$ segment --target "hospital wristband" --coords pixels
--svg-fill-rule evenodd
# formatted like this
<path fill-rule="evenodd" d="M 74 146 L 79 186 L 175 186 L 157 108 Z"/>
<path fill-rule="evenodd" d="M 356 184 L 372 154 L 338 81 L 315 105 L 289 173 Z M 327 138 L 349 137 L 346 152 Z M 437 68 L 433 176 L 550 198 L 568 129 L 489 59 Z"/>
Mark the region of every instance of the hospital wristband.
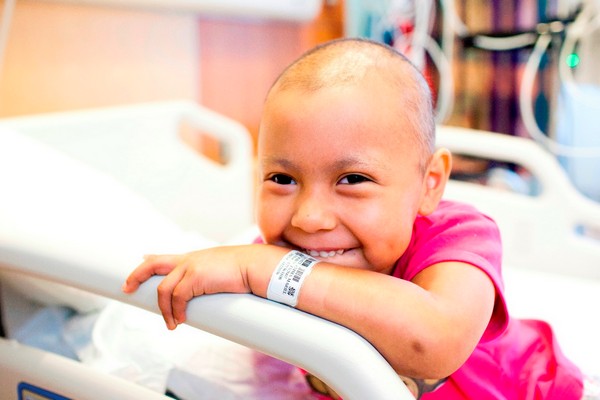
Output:
<path fill-rule="evenodd" d="M 267 297 L 268 299 L 294 307 L 297 305 L 300 290 L 305 278 L 310 274 L 313 266 L 320 261 L 308 255 L 296 250 L 292 250 L 283 257 L 278 264 L 273 273 L 270 280 L 267 291 Z"/>

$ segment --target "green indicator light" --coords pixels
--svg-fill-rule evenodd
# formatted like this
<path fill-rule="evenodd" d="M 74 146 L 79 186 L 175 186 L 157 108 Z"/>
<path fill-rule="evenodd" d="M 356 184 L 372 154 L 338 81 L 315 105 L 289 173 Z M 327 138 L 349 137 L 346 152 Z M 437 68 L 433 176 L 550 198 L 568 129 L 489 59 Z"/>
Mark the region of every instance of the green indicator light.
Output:
<path fill-rule="evenodd" d="M 580 60 L 579 56 L 575 53 L 572 53 L 566 57 L 566 62 L 569 67 L 574 68 L 579 64 Z"/>

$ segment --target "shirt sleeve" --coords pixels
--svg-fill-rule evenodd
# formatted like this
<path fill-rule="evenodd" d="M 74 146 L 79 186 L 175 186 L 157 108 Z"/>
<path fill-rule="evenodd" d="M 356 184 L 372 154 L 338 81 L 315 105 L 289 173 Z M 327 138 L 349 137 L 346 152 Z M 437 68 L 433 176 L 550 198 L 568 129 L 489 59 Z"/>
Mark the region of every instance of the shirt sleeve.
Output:
<path fill-rule="evenodd" d="M 462 262 L 470 264 L 479 268 L 487 274 L 494 284 L 496 291 L 496 300 L 492 316 L 483 337 L 484 341 L 493 339 L 505 330 L 509 320 L 504 294 L 504 286 L 501 273 L 501 265 L 502 251 L 500 233 L 495 222 L 469 205 L 453 202 L 443 201 L 435 212 L 427 216 L 419 216 L 415 222 L 411 241 L 407 250 L 397 263 L 393 275 L 406 280 L 411 280 L 420 272 L 429 266 L 443 262 Z"/>

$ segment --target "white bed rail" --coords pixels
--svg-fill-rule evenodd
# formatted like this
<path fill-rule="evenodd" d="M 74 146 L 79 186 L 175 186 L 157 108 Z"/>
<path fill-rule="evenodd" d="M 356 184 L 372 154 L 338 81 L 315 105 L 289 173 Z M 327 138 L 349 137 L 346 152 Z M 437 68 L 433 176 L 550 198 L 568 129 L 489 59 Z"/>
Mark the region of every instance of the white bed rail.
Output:
<path fill-rule="evenodd" d="M 0 338 L 0 369 L 2 373 L 0 379 L 0 398 L 7 400 L 22 400 L 37 399 L 41 400 L 102 399 L 129 400 L 168 400 L 168 397 L 139 385 L 127 381 L 121 378 L 102 373 L 73 360 L 12 341 Z"/>
<path fill-rule="evenodd" d="M 528 139 L 461 128 L 442 126 L 438 128 L 438 145 L 449 148 L 453 153 L 512 163 L 524 167 L 539 184 L 539 193 L 532 196 L 470 182 L 449 181 L 445 197 L 472 203 L 495 219 L 500 227 L 503 243 L 503 269 L 508 307 L 513 317 L 541 319 L 551 324 L 563 352 L 585 373 L 593 376 L 599 374 L 600 347 L 596 344 L 600 333 L 600 320 L 584 312 L 574 311 L 594 309 L 600 302 L 600 205 L 581 195 L 570 182 L 556 158 L 534 142 Z"/>
<path fill-rule="evenodd" d="M 200 297 L 190 301 L 188 324 L 302 367 L 321 377 L 346 399 L 410 399 L 407 389 L 389 365 L 366 340 L 348 329 L 303 312 L 251 295 L 220 294 Z M 5 248 L 0 247 L 0 256 L 3 267 L 10 270 L 12 265 L 19 265 L 18 273 L 47 279 L 119 300 L 156 312 L 156 288 L 161 278 L 153 278 L 132 296 L 124 296 L 119 289 L 132 265 L 132 260 L 127 257 L 121 260 L 114 253 L 109 259 L 103 252 L 74 255 L 68 260 L 61 254 L 32 254 L 31 249 Z M 90 386 L 84 386 L 76 393 L 72 392 L 68 395 L 78 399 L 96 399 L 96 393 L 92 396 Z M 0 351 L 0 364 L 10 365 L 13 356 Z"/>
<path fill-rule="evenodd" d="M 0 183 L 4 192 L 0 199 L 0 279 L 16 275 L 46 280 L 125 302 L 156 312 L 156 289 L 160 278 L 153 278 L 131 297 L 121 294 L 120 286 L 145 249 L 151 251 L 158 245 L 195 246 L 194 238 L 189 238 L 185 209 L 199 210 L 208 192 L 215 199 L 225 196 L 220 207 L 207 206 L 213 220 L 204 224 L 212 227 L 220 221 L 231 220 L 236 224 L 228 229 L 241 231 L 251 217 L 247 208 L 241 209 L 241 219 L 233 217 L 224 200 L 231 200 L 233 205 L 251 201 L 251 150 L 247 136 L 226 133 L 232 126 L 219 116 L 209 124 L 212 113 L 189 103 L 161 104 L 0 121 Z M 507 250 L 507 261 L 516 266 L 598 278 L 599 245 L 597 240 L 576 232 L 579 225 L 595 230 L 600 224 L 598 206 L 576 193 L 556 163 L 539 148 L 526 140 L 441 126 L 437 143 L 456 152 L 520 163 L 538 177 L 544 189 L 539 196 L 530 197 L 462 182 L 450 182 L 447 197 L 471 201 L 499 221 Z M 382 356 L 363 338 L 343 327 L 291 308 L 250 295 L 221 294 L 196 298 L 189 305 L 189 324 L 307 369 L 325 381 L 345 399 L 411 399 L 408 390 Z M 0 339 L 0 399 L 17 399 L 19 382 L 27 382 L 65 397 L 92 400 L 101 399 L 167 398 L 117 378 L 107 376 L 66 359 Z M 232 152 L 230 172 L 207 161 L 196 162 L 197 155 L 170 141 L 183 116 L 200 130 L 211 132 L 215 126 L 228 126 L 219 138 L 229 143 Z M 176 190 L 170 174 L 180 171 L 159 170 L 147 160 L 160 160 L 158 167 L 165 168 L 160 157 L 199 169 L 196 180 L 217 174 L 218 180 L 203 180 L 202 191 L 194 191 L 195 183 L 183 178 L 181 186 L 197 194 L 194 201 L 173 206 L 172 200 L 161 199 L 161 184 Z M 135 141 L 132 152 L 117 156 L 118 145 L 112 158 L 98 152 L 104 142 L 123 143 L 123 135 Z M 159 182 L 114 173 L 139 165 Z M 107 173 L 136 193 L 131 196 L 103 179 Z M 49 162 L 36 170 L 32 154 Z M 67 157 L 45 153 L 47 144 Z M 69 179 L 64 184 L 53 178 L 53 171 Z M 100 197 L 105 189 L 110 189 L 114 197 Z M 145 148 L 150 143 L 161 143 L 158 149 Z M 171 133 L 171 139 L 165 141 L 160 134 Z M 40 185 L 46 191 L 34 191 Z"/>
<path fill-rule="evenodd" d="M 85 292 L 66 293 L 73 307 L 90 308 L 103 305 L 101 299 L 114 298 L 156 312 L 156 287 L 160 278 L 153 278 L 131 297 L 120 292 L 123 281 L 144 252 L 173 247 L 181 250 L 198 244 L 186 229 L 177 230 L 172 220 L 189 229 L 184 211 L 203 210 L 213 221 L 204 223 L 219 231 L 218 222 L 232 219 L 238 231 L 247 225 L 251 190 L 249 172 L 252 168 L 251 151 L 247 137 L 241 137 L 222 117 L 189 103 L 168 103 L 16 119 L 0 121 L 0 185 L 7 196 L 0 196 L 0 277 L 5 282 L 19 278 L 27 284 L 18 286 L 23 296 L 60 304 L 63 290 L 77 287 Z M 194 299 L 189 306 L 189 324 L 302 367 L 320 377 L 346 399 L 411 399 L 408 390 L 383 357 L 364 339 L 352 331 L 309 314 L 251 295 L 220 294 Z M 18 382 L 26 381 L 56 394 L 79 400 L 109 398 L 119 399 L 148 398 L 143 389 L 132 389 L 131 384 L 110 378 L 91 379 L 99 373 L 80 365 L 85 374 L 71 374 L 74 366 L 72 361 L 3 340 L 0 344 L 0 365 L 3 369 L 0 385 L 0 399 L 16 399 Z M 214 133 L 215 127 L 225 126 L 219 137 L 239 151 L 231 157 L 232 171 L 188 159 L 189 150 L 171 142 L 182 116 L 203 130 Z M 166 169 L 161 157 L 187 169 L 193 167 L 219 178 L 212 180 L 200 173 L 195 175 L 203 184 L 182 180 L 197 200 L 180 204 L 160 200 L 162 183 L 173 190 L 180 168 L 161 172 L 153 162 Z M 119 172 L 141 165 L 140 173 L 154 171 L 135 179 Z M 203 193 L 223 201 L 220 206 L 206 205 Z M 136 193 L 126 193 L 122 187 L 106 180 L 107 173 Z M 16 353 L 35 363 L 27 370 L 27 361 L 13 362 Z M 123 143 L 135 141 L 126 153 L 118 154 Z M 237 219 L 227 201 L 242 208 Z M 51 380 L 45 377 L 47 368 L 52 369 Z M 91 300 L 82 293 L 101 295 Z M 36 284 L 27 286 L 31 277 Z M 236 175 L 241 165 L 243 175 Z M 227 181 L 229 172 L 235 180 Z"/>
<path fill-rule="evenodd" d="M 453 153 L 479 157 L 485 159 L 512 163 L 524 167 L 538 183 L 540 193 L 530 196 L 493 187 L 483 186 L 468 182 L 450 181 L 445 194 L 446 198 L 461 200 L 475 205 L 495 219 L 499 224 L 503 238 L 505 264 L 513 266 L 554 272 L 587 278 L 600 279 L 600 204 L 585 197 L 576 190 L 556 159 L 533 141 L 519 137 L 455 127 L 439 126 L 438 131 L 437 145 L 450 149 Z"/>
<path fill-rule="evenodd" d="M 8 170 L 2 171 L 2 177 L 20 189 L 35 178 L 37 171 L 47 167 L 54 168 L 56 157 L 45 165 L 45 159 L 35 160 L 34 155 L 44 157 L 47 152 L 43 146 L 81 165 L 73 167 L 92 169 L 115 180 L 125 188 L 146 199 L 163 215 L 185 230 L 194 231 L 214 240 L 222 241 L 237 233 L 252 222 L 253 208 L 253 184 L 251 139 L 246 129 L 240 124 L 213 111 L 187 101 L 172 101 L 10 118 L 0 120 L 0 129 L 16 132 L 23 137 L 18 145 L 26 146 L 24 139 L 35 141 L 36 146 L 31 148 L 31 154 L 10 154 L 8 147 L 3 162 Z M 203 157 L 180 139 L 190 131 L 192 135 L 213 137 L 220 142 L 224 160 L 222 165 L 207 157 Z M 10 168 L 9 159 L 19 156 L 30 159 L 20 170 Z M 227 209 L 227 219 L 222 212 L 206 212 L 213 209 L 220 210 Z M 5 138 L 2 146 L 17 146 L 7 142 L 9 138 Z M 15 179 L 26 178 L 20 187 Z"/>

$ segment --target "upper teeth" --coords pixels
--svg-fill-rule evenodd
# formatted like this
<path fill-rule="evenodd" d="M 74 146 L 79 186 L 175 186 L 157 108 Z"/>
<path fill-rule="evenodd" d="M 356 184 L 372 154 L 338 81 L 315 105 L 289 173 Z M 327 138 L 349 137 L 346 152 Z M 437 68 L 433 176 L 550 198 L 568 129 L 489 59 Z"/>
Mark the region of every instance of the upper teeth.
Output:
<path fill-rule="evenodd" d="M 320 258 L 332 257 L 336 255 L 340 255 L 344 253 L 343 249 L 334 250 L 330 251 L 321 251 L 306 249 L 306 253 L 313 257 L 322 257 Z"/>

